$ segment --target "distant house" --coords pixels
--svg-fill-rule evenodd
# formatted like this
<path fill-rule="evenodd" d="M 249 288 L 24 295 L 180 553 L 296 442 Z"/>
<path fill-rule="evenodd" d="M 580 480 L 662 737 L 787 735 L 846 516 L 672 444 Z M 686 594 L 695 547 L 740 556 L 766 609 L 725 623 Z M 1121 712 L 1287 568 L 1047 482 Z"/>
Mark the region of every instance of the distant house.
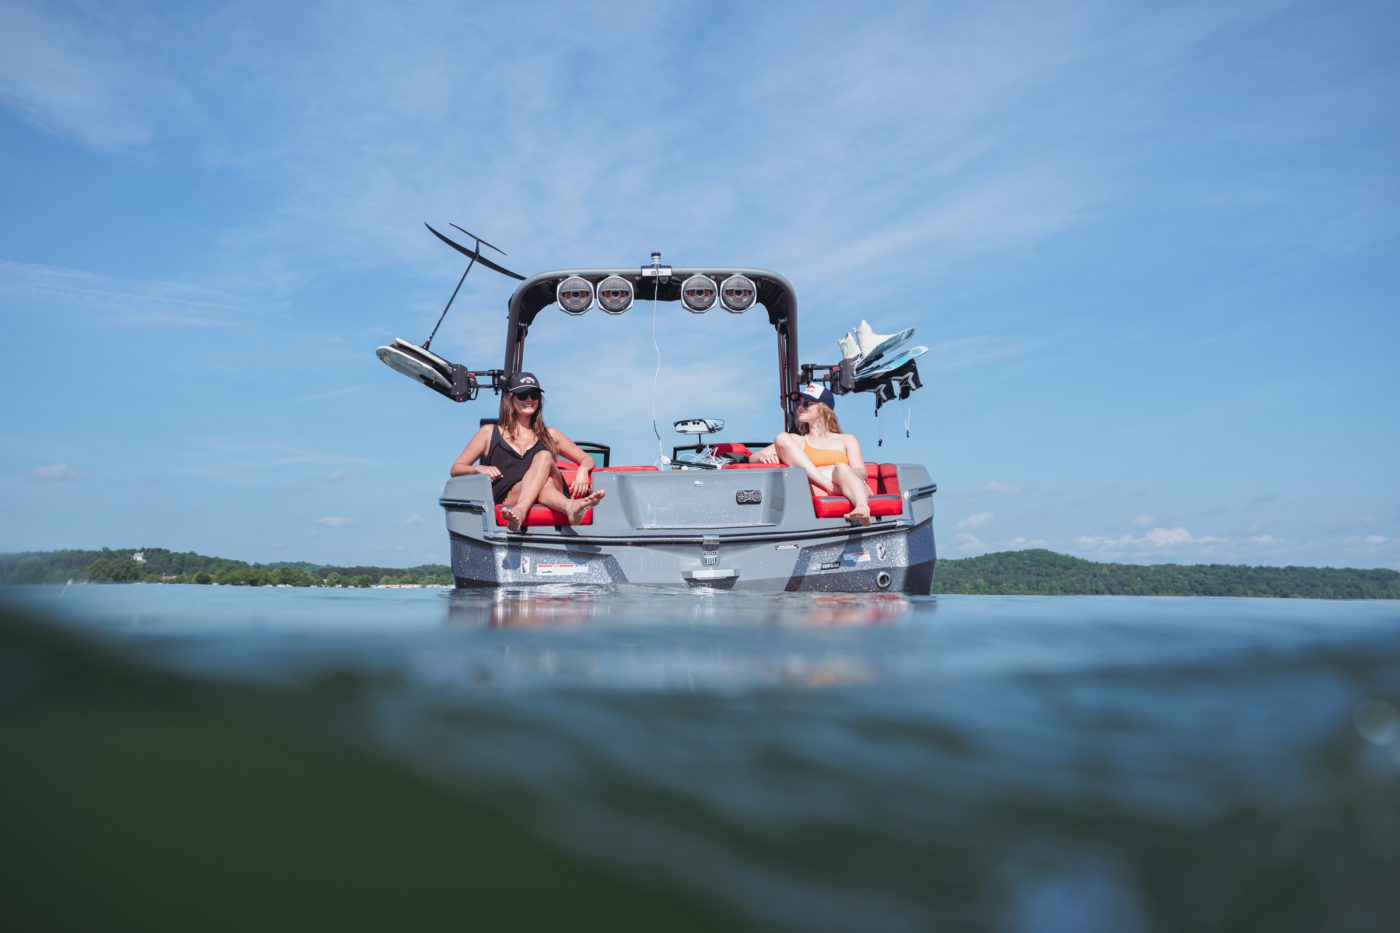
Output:
<path fill-rule="evenodd" d="M 136 551 L 132 556 L 132 560 L 139 562 L 145 562 L 144 551 Z"/>

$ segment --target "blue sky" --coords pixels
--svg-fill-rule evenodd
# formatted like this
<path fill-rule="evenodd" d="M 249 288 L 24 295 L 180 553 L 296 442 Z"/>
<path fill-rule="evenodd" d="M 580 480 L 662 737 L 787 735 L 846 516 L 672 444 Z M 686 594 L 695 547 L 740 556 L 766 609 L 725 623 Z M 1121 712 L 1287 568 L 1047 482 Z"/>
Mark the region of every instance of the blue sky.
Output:
<path fill-rule="evenodd" d="M 514 269 L 642 265 L 653 248 L 677 265 L 748 265 L 781 271 L 799 292 L 803 360 L 835 360 L 837 336 L 864 317 L 880 331 L 917 326 L 925 388 L 879 427 L 867 396 L 842 398 L 837 412 L 873 459 L 925 463 L 939 484 L 937 536 L 947 558 L 1036 545 L 1096 559 L 1400 567 L 1400 7 L 1393 3 L 639 4 L 513 3 L 0 3 L 0 330 L 8 346 L 0 469 L 0 550 L 158 545 L 246 559 L 407 565 L 448 559 L 437 498 L 449 464 L 493 401 L 456 406 L 381 366 L 372 351 L 395 336 L 425 338 L 463 266 L 421 227 L 457 222 L 504 246 Z M 526 359 L 547 386 L 549 420 L 574 437 L 610 442 L 622 463 L 656 459 L 650 418 L 722 417 L 743 437 L 777 431 L 772 334 L 760 314 L 693 316 L 668 303 L 655 316 L 662 371 L 653 394 L 652 310 L 642 302 L 625 317 L 542 315 Z M 478 270 L 468 280 L 433 349 L 478 368 L 500 366 L 509 281 Z"/>

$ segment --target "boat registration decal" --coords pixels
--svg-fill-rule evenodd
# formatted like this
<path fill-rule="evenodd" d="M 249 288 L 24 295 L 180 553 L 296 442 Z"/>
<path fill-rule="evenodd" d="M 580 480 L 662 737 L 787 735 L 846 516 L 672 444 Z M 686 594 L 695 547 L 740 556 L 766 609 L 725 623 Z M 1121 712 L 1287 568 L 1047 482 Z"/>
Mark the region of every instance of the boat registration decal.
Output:
<path fill-rule="evenodd" d="M 744 489 L 736 491 L 736 504 L 761 504 L 762 500 L 762 494 L 761 490 L 753 489 Z"/>
<path fill-rule="evenodd" d="M 841 559 L 841 563 L 858 563 L 869 562 L 872 558 L 868 550 L 862 548 L 859 550 L 854 550 L 842 554 Z"/>
<path fill-rule="evenodd" d="M 588 569 L 586 565 L 580 565 L 572 563 L 549 563 L 535 562 L 535 575 L 542 576 L 571 576 L 586 573 Z"/>

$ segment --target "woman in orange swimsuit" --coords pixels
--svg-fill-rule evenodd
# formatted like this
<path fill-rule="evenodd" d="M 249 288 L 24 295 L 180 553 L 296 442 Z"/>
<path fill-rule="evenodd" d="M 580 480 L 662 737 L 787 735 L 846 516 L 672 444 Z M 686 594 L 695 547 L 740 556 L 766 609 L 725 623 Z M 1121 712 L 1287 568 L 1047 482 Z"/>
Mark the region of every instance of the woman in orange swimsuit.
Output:
<path fill-rule="evenodd" d="M 829 389 L 814 382 L 800 389 L 796 416 L 799 434 L 782 433 L 775 439 L 774 450 L 778 460 L 786 465 L 802 468 L 807 473 L 813 495 L 843 495 L 852 502 L 853 507 L 846 519 L 865 525 L 870 523 L 869 492 L 865 479 L 865 467 L 859 443 L 854 436 L 840 433 L 840 427 L 834 412 L 834 396 Z"/>

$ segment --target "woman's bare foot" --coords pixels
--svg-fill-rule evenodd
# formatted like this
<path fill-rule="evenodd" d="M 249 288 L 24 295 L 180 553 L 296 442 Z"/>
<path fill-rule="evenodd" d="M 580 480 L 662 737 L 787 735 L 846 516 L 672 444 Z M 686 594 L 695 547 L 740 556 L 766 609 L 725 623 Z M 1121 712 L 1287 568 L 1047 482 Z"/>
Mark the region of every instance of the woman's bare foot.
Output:
<path fill-rule="evenodd" d="M 502 507 L 501 511 L 507 523 L 508 530 L 512 532 L 520 532 L 527 513 L 521 510 L 519 506 L 512 505 Z"/>
<path fill-rule="evenodd" d="M 583 498 L 569 501 L 566 512 L 570 525 L 577 525 L 582 519 L 585 512 L 603 499 L 605 494 L 603 490 L 594 490 Z"/>
<path fill-rule="evenodd" d="M 847 520 L 865 526 L 870 525 L 872 520 L 870 511 L 868 506 L 863 509 L 858 508 L 854 508 L 846 516 Z"/>

